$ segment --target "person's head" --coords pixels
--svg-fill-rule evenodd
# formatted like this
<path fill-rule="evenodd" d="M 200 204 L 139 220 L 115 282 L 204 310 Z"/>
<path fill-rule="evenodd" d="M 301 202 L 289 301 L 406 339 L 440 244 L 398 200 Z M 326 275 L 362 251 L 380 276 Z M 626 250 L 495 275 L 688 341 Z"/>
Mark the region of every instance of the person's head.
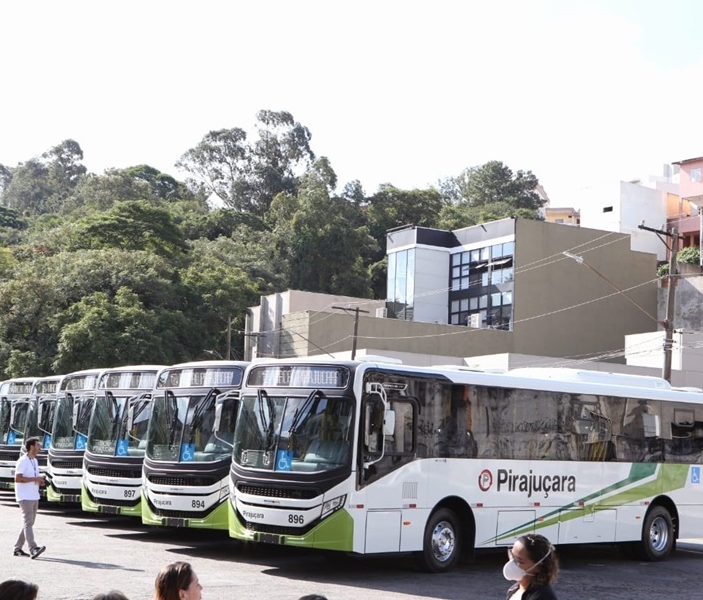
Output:
<path fill-rule="evenodd" d="M 117 590 L 112 590 L 106 593 L 100 593 L 94 596 L 91 600 L 129 600 L 123 593 Z"/>
<path fill-rule="evenodd" d="M 202 596 L 202 589 L 197 576 L 188 562 L 175 562 L 161 569 L 156 578 L 154 600 L 201 600 Z"/>
<path fill-rule="evenodd" d="M 18 580 L 8 580 L 0 583 L 0 597 L 4 600 L 36 600 L 38 592 L 38 586 L 35 584 Z"/>
<path fill-rule="evenodd" d="M 508 552 L 511 560 L 507 563 L 504 569 L 504 576 L 510 580 L 515 580 L 527 586 L 531 581 L 540 584 L 550 584 L 556 581 L 559 569 L 559 562 L 554 548 L 547 538 L 538 534 L 530 534 L 519 537 Z M 517 566 L 512 566 L 511 563 Z"/>
<path fill-rule="evenodd" d="M 32 456 L 36 455 L 41 449 L 41 445 L 40 441 L 38 437 L 30 437 L 25 440 L 24 444 L 26 452 Z"/>
<path fill-rule="evenodd" d="M 327 600 L 326 596 L 322 596 L 317 594 L 311 594 L 300 597 L 298 600 Z"/>

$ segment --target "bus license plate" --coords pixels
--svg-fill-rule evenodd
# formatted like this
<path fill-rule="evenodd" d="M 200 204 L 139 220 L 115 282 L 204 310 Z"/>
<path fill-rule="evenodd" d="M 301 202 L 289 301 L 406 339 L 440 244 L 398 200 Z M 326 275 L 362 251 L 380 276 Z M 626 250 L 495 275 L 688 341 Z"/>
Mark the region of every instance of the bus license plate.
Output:
<path fill-rule="evenodd" d="M 100 506 L 100 512 L 107 514 L 119 514 L 119 507 L 106 505 L 102 505 L 104 506 Z"/>
<path fill-rule="evenodd" d="M 161 519 L 164 526 L 173 527 L 187 527 L 187 519 L 179 518 L 172 518 L 169 517 Z"/>
<path fill-rule="evenodd" d="M 258 541 L 264 543 L 280 545 L 284 544 L 284 540 L 283 536 L 267 533 L 258 533 Z"/>

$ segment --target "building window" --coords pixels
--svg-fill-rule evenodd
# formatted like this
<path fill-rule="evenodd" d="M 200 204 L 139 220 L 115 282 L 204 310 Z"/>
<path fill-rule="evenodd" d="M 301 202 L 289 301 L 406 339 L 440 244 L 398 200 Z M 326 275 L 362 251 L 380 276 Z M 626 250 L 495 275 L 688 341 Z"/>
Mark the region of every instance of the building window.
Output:
<path fill-rule="evenodd" d="M 695 168 L 691 169 L 690 174 L 690 181 L 693 182 L 701 182 L 702 180 L 702 170 L 699 166 L 699 168 Z"/>
<path fill-rule="evenodd" d="M 387 305 L 389 317 L 404 320 L 412 321 L 414 310 L 414 283 L 415 261 L 415 248 L 388 254 L 387 291 Z"/>
<path fill-rule="evenodd" d="M 613 207 L 611 206 L 607 207 L 604 207 L 603 209 L 603 213 L 611 212 L 613 211 Z"/>
<path fill-rule="evenodd" d="M 506 242 L 468 251 L 455 253 L 451 256 L 449 319 L 449 324 L 486 328 L 493 328 L 510 330 L 512 326 L 512 298 L 514 271 L 513 258 L 515 247 L 514 242 Z"/>

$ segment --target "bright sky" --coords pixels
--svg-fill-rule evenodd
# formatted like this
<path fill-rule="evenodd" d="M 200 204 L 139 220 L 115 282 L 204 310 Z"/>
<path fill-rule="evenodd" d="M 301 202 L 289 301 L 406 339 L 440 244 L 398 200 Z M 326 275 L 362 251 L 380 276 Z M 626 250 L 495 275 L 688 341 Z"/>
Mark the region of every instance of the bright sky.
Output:
<path fill-rule="evenodd" d="M 660 173 L 664 163 L 703 155 L 703 34 L 703 2 L 696 0 L 456 0 L 318 0 L 195 1 L 171 0 L 36 0 L 3 3 L 0 25 L 0 163 L 13 167 L 71 137 L 83 147 L 85 165 L 93 172 L 145 163 L 181 178 L 173 163 L 212 129 L 240 127 L 251 133 L 258 109 L 286 110 L 311 130 L 313 151 L 329 158 L 341 184 L 359 178 L 368 194 L 386 181 L 402 188 L 424 187 L 490 160 L 501 160 L 514 170 L 533 170 L 556 206 L 571 206 L 570 194 L 587 185 Z"/>

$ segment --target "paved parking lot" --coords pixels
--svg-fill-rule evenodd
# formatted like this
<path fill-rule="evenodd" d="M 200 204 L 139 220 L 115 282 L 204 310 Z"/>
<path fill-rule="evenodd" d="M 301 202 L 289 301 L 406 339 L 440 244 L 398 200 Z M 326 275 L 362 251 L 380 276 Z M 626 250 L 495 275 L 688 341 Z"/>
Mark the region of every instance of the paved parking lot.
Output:
<path fill-rule="evenodd" d="M 114 588 L 122 590 L 131 600 L 151 600 L 154 578 L 161 566 L 177 560 L 186 560 L 192 563 L 204 587 L 203 599 L 265 600 L 295 600 L 306 593 L 322 593 L 332 600 L 412 600 L 422 598 L 441 600 L 470 600 L 503 599 L 508 585 L 501 573 L 506 554 L 503 549 L 479 552 L 475 562 L 463 564 L 449 574 L 433 575 L 417 572 L 412 558 L 358 557 L 260 545 L 247 546 L 229 539 L 225 532 L 152 529 L 127 519 L 98 517 L 80 511 L 46 504 L 41 505 L 36 527 L 37 540 L 48 547 L 46 553 L 35 560 L 12 557 L 12 544 L 21 522 L 20 513 L 11 495 L 0 492 L 0 553 L 0 580 L 15 577 L 33 581 L 40 586 L 40 600 L 86 600 L 96 593 Z M 609 546 L 561 547 L 562 573 L 556 588 L 560 598 L 577 597 L 581 600 L 635 600 L 645 595 L 650 600 L 668 600 L 691 597 L 691 591 L 699 588 L 703 572 L 703 544 L 694 541 L 682 544 L 672 560 L 662 563 L 642 563 L 624 560 L 616 548 Z"/>

